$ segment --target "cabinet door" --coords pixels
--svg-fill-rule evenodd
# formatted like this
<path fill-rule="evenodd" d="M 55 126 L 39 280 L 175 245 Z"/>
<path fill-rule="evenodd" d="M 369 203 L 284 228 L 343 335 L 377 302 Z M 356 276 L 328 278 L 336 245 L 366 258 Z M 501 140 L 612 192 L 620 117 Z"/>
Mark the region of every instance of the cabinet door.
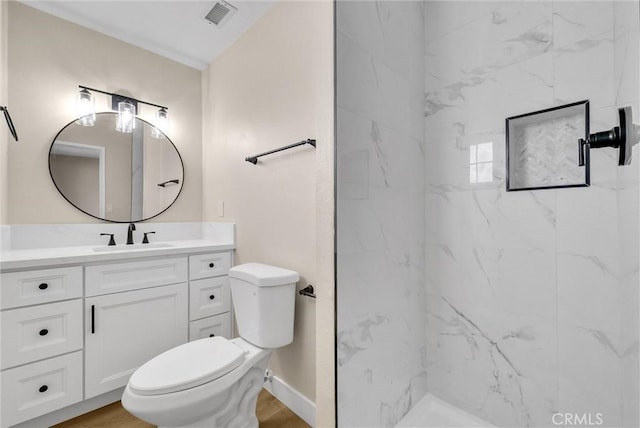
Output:
<path fill-rule="evenodd" d="M 81 298 L 69 301 L 40 305 L 4 311 L 0 313 L 0 320 L 2 343 L 0 350 L 0 368 L 4 369 L 76 350 L 81 349 L 83 340 L 82 315 L 83 311 Z"/>
<path fill-rule="evenodd" d="M 75 267 L 55 268 L 13 272 L 0 274 L 0 309 L 7 309 L 78 298 L 82 297 L 83 278 L 82 267 L 76 265 Z"/>
<path fill-rule="evenodd" d="M 191 280 L 217 276 L 227 275 L 231 265 L 231 254 L 228 252 L 222 252 L 220 253 L 216 253 L 193 255 L 189 257 L 189 277 Z"/>
<path fill-rule="evenodd" d="M 189 333 L 189 340 L 192 341 L 209 337 L 220 336 L 231 339 L 231 321 L 230 312 L 190 322 Z"/>
<path fill-rule="evenodd" d="M 192 281 L 190 283 L 190 319 L 195 320 L 230 311 L 230 300 L 229 281 L 227 276 L 222 277 L 218 277 Z"/>
<path fill-rule="evenodd" d="M 42 415 L 82 401 L 82 351 L 72 353 L 3 371 L 0 375 L 0 383 L 2 394 L 0 405 L 2 416 L 2 427 L 10 426 Z"/>
<path fill-rule="evenodd" d="M 86 338 L 85 343 L 85 399 L 93 397 L 125 385 L 133 372 L 143 364 L 160 353 L 188 341 L 188 291 L 186 283 L 172 285 L 100 296 L 85 299 Z"/>
<path fill-rule="evenodd" d="M 128 262 L 111 263 L 99 265 L 90 265 L 85 268 L 85 297 L 94 296 L 134 290 L 165 285 L 181 283 L 188 279 L 188 259 L 184 257 L 166 257 L 147 260 L 140 260 Z"/>

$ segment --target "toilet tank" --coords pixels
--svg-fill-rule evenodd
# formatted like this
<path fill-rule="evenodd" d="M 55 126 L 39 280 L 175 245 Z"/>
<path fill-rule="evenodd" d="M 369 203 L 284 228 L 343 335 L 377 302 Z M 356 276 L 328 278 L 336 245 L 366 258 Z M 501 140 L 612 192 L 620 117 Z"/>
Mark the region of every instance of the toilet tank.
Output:
<path fill-rule="evenodd" d="M 229 278 L 233 304 L 239 335 L 244 339 L 253 344 L 262 348 L 276 348 L 284 346 L 293 341 L 295 299 L 295 286 L 299 278 L 298 272 L 259 263 L 248 263 L 233 267 L 229 271 Z"/>

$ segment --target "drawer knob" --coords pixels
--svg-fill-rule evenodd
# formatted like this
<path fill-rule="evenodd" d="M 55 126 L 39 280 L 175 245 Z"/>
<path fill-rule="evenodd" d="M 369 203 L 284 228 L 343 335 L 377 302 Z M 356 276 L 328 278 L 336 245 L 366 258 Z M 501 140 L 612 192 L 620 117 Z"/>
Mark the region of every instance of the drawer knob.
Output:
<path fill-rule="evenodd" d="M 209 337 L 213 337 L 216 335 L 214 334 L 210 334 Z"/>
<path fill-rule="evenodd" d="M 42 336 L 44 336 L 48 334 L 48 329 L 43 329 L 39 331 L 39 335 Z"/>
<path fill-rule="evenodd" d="M 48 386 L 47 385 L 43 385 L 39 388 L 39 392 L 42 393 L 46 392 L 48 390 Z"/>
<path fill-rule="evenodd" d="M 41 290 L 44 290 L 48 288 L 48 284 L 46 283 L 42 283 L 37 287 Z"/>
<path fill-rule="evenodd" d="M 215 295 L 210 295 L 209 298 L 210 300 L 214 300 L 215 299 Z"/>
<path fill-rule="evenodd" d="M 216 265 L 212 262 L 213 263 L 209 263 L 209 268 L 214 268 L 215 266 Z"/>

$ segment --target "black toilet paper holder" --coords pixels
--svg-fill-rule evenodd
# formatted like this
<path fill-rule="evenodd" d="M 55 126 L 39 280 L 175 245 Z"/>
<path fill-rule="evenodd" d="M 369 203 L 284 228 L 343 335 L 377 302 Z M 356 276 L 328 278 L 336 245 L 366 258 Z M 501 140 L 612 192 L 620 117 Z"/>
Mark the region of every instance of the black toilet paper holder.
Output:
<path fill-rule="evenodd" d="M 299 289 L 299 294 L 305 296 L 311 297 L 312 298 L 316 298 L 316 296 L 314 293 L 314 289 L 312 285 L 310 283 L 308 286 L 300 290 Z"/>

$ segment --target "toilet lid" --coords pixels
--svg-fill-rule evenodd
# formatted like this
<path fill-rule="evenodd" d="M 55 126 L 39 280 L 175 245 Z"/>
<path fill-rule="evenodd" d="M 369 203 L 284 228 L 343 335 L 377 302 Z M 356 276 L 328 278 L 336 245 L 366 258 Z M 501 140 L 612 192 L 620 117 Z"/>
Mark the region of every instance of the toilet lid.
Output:
<path fill-rule="evenodd" d="M 146 363 L 134 372 L 129 381 L 129 386 L 132 391 L 140 395 L 157 395 L 180 391 L 195 387 L 204 384 L 220 377 L 238 367 L 244 359 L 244 351 L 238 346 L 224 338 L 216 336 L 216 337 L 201 339 L 178 346 L 155 357 Z"/>
<path fill-rule="evenodd" d="M 272 286 L 277 286 L 295 283 L 299 281 L 300 276 L 298 272 L 273 266 L 257 263 L 245 263 L 247 264 L 238 265 L 230 269 L 228 272 L 229 277 L 243 280 L 259 287 Z"/>

